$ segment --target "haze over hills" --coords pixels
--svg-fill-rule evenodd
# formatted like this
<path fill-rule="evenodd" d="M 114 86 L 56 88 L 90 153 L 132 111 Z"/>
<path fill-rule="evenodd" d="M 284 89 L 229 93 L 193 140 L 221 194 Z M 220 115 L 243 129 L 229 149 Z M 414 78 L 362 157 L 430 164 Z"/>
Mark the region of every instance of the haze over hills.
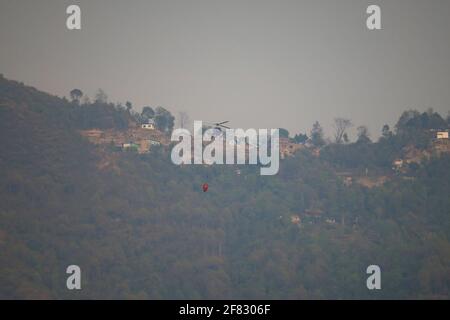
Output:
<path fill-rule="evenodd" d="M 81 133 L 95 129 L 122 137 L 138 129 L 146 114 L 135 114 L 131 107 L 112 104 L 100 95 L 93 102 L 69 101 L 0 77 L 0 252 L 0 299 L 72 298 L 212 299 L 217 298 L 277 299 L 338 298 L 450 298 L 450 151 L 448 139 L 436 140 L 436 132 L 448 130 L 450 119 L 431 111 L 424 113 L 406 111 L 393 129 L 385 128 L 379 141 L 373 142 L 362 133 L 357 142 L 325 143 L 318 126 L 306 137 L 291 137 L 290 143 L 300 146 L 298 151 L 282 160 L 278 176 L 260 176 L 256 166 L 176 166 L 171 163 L 168 136 L 173 128 L 173 118 L 168 110 L 158 109 L 151 115 L 157 128 L 152 139 L 162 139 L 162 146 L 152 146 L 142 153 L 119 144 L 94 143 Z M 66 267 L 72 264 L 80 265 L 83 276 L 81 292 L 66 289 Z M 366 268 L 373 263 L 382 268 L 382 291 L 368 291 L 366 285 Z M 200 188 L 207 181 L 211 189 L 205 194 Z"/>
<path fill-rule="evenodd" d="M 392 126 L 405 108 L 415 108 L 422 112 L 431 106 L 445 117 L 448 108 L 450 75 L 450 43 L 447 38 L 450 31 L 450 1 L 440 0 L 431 3 L 418 0 L 377 1 L 382 8 L 382 30 L 371 32 L 366 27 L 367 7 L 373 2 L 348 0 L 258 1 L 257 9 L 253 2 L 206 0 L 168 2 L 164 0 L 141 1 L 77 0 L 82 12 L 81 30 L 71 32 L 66 28 L 67 6 L 75 4 L 57 0 L 38 1 L 0 1 L 0 43 L 4 44 L 0 58 L 0 70 L 9 78 L 19 80 L 61 97 L 68 94 L 68 90 L 78 87 L 92 97 L 100 85 L 114 101 L 132 100 L 137 110 L 148 104 L 168 106 L 173 114 L 188 110 L 192 118 L 212 121 L 231 120 L 234 126 L 263 128 L 284 127 L 292 132 L 308 130 L 316 119 L 330 135 L 334 117 L 351 117 L 355 124 L 366 124 L 376 138 L 385 122 Z M 351 129 L 349 136 L 354 137 L 357 133 Z"/>

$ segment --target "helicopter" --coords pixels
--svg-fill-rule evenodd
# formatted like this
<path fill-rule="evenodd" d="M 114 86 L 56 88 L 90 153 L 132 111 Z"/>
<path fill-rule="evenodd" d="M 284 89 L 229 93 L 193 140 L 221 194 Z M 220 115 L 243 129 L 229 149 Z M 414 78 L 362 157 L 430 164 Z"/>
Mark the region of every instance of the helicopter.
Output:
<path fill-rule="evenodd" d="M 212 123 L 204 122 L 204 129 L 213 129 L 214 131 L 212 135 L 217 137 L 218 136 L 222 135 L 224 133 L 224 129 L 232 129 L 224 124 L 226 124 L 230 121 L 223 121 L 221 122 Z"/>
<path fill-rule="evenodd" d="M 212 123 L 204 122 L 208 128 L 213 128 L 222 131 L 224 129 L 232 129 L 229 127 L 224 125 L 230 122 L 228 121 L 221 121 L 223 122 Z"/>
<path fill-rule="evenodd" d="M 224 128 L 225 129 L 232 129 L 224 124 L 226 124 L 230 122 L 231 121 L 223 121 L 221 122 L 211 123 L 207 122 L 203 122 L 203 132 L 209 129 L 213 129 L 213 133 L 210 135 L 213 137 L 218 137 L 222 136 L 225 132 Z M 234 137 L 234 139 L 230 141 L 230 145 L 246 144 L 252 147 L 257 147 L 257 144 L 251 142 L 247 139 L 244 137 Z"/>

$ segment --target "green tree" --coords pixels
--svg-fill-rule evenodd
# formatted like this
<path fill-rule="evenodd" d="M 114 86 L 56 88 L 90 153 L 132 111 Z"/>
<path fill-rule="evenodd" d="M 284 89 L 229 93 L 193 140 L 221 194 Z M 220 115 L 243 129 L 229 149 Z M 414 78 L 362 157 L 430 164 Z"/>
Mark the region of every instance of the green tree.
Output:
<path fill-rule="evenodd" d="M 318 121 L 316 121 L 313 125 L 313 127 L 310 134 L 312 144 L 318 147 L 324 146 L 325 144 L 324 136 L 322 127 Z"/>
<path fill-rule="evenodd" d="M 357 129 L 357 143 L 363 143 L 368 144 L 366 143 L 371 143 L 371 141 L 368 129 L 366 126 L 359 126 Z"/>
<path fill-rule="evenodd" d="M 125 105 L 126 106 L 126 110 L 129 114 L 131 112 L 132 108 L 132 103 L 129 101 L 127 101 Z"/>
<path fill-rule="evenodd" d="M 306 134 L 299 133 L 294 136 L 294 141 L 297 143 L 301 143 L 301 144 L 305 143 L 308 139 L 308 135 Z"/>
<path fill-rule="evenodd" d="M 382 129 L 382 137 L 386 139 L 387 139 L 391 138 L 393 134 L 392 133 L 388 124 L 385 124 Z"/>
<path fill-rule="evenodd" d="M 154 110 L 152 108 L 148 106 L 144 106 L 141 113 L 141 117 L 144 122 L 148 121 L 150 119 L 154 118 L 155 114 Z"/>
<path fill-rule="evenodd" d="M 174 119 L 174 117 L 169 111 L 162 107 L 157 107 L 155 111 L 155 118 L 154 118 L 157 128 L 162 131 L 168 133 L 172 131 L 174 124 L 175 117 Z"/>
<path fill-rule="evenodd" d="M 283 128 L 279 128 L 279 137 L 284 138 L 289 138 L 289 132 L 288 130 Z"/>
<path fill-rule="evenodd" d="M 79 102 L 83 95 L 83 92 L 79 89 L 74 89 L 70 91 L 70 96 L 72 100 L 73 101 L 79 103 Z"/>
<path fill-rule="evenodd" d="M 343 136 L 343 142 L 345 143 L 349 143 L 349 138 L 347 133 L 344 133 Z"/>

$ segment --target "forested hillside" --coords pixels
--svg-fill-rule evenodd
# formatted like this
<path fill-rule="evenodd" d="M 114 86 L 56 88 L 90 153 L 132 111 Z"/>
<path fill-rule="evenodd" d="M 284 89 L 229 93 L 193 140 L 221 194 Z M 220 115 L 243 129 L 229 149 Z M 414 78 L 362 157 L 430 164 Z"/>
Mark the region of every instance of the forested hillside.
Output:
<path fill-rule="evenodd" d="M 448 120 L 435 124 L 422 114 L 410 113 L 399 121 L 397 131 L 389 131 L 377 142 L 365 141 L 321 146 L 320 157 L 306 147 L 282 161 L 277 176 L 259 176 L 259 168 L 250 166 L 214 166 L 174 166 L 170 160 L 170 149 L 160 147 L 145 155 L 97 147 L 79 134 L 80 130 L 94 128 L 123 130 L 146 114 L 135 115 L 130 108 L 109 103 L 100 97 L 93 102 L 61 99 L 0 77 L 0 262 L 0 299 L 29 298 L 77 299 L 82 298 L 203 299 L 226 298 L 298 299 L 353 298 L 371 299 L 390 298 L 450 298 L 450 154 L 434 154 L 400 172 L 392 172 L 392 160 L 402 156 L 406 146 L 413 145 L 419 149 L 431 148 L 432 138 L 422 133 L 437 126 L 448 126 Z M 339 173 L 345 170 L 354 173 L 387 175 L 386 183 L 370 188 L 358 183 L 346 184 Z M 66 267 L 73 263 L 82 268 L 82 291 L 69 291 L 66 287 Z M 382 268 L 382 290 L 369 291 L 366 286 L 366 268 L 373 263 Z M 170 116 L 162 110 L 159 125 L 169 132 L 173 126 Z M 200 185 L 209 183 L 209 192 L 203 192 Z M 106 159 L 115 165 L 99 166 Z"/>

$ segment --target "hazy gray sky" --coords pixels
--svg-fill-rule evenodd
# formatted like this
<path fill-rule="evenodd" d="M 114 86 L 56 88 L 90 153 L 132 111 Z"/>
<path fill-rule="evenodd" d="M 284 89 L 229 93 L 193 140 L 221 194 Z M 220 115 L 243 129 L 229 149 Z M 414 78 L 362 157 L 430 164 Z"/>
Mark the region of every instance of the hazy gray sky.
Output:
<path fill-rule="evenodd" d="M 231 120 L 231 126 L 262 128 L 286 127 L 292 133 L 309 130 L 316 119 L 329 128 L 335 116 L 351 118 L 356 125 L 367 124 L 373 136 L 377 136 L 384 123 L 393 124 L 403 110 L 410 108 L 424 110 L 431 107 L 445 115 L 450 109 L 450 0 L 335 1 L 231 0 L 161 0 L 90 0 L 86 1 L 36 0 L 0 0 L 0 74 L 61 96 L 67 95 L 72 88 L 79 88 L 92 97 L 97 88 L 103 88 L 112 101 L 131 101 L 138 110 L 144 105 L 167 107 L 176 115 L 181 110 L 187 111 L 191 119 L 210 121 Z M 383 31 L 366 30 L 366 9 L 369 4 L 381 5 Z M 66 30 L 66 7 L 71 4 L 79 4 L 82 11 L 82 31 Z"/>

